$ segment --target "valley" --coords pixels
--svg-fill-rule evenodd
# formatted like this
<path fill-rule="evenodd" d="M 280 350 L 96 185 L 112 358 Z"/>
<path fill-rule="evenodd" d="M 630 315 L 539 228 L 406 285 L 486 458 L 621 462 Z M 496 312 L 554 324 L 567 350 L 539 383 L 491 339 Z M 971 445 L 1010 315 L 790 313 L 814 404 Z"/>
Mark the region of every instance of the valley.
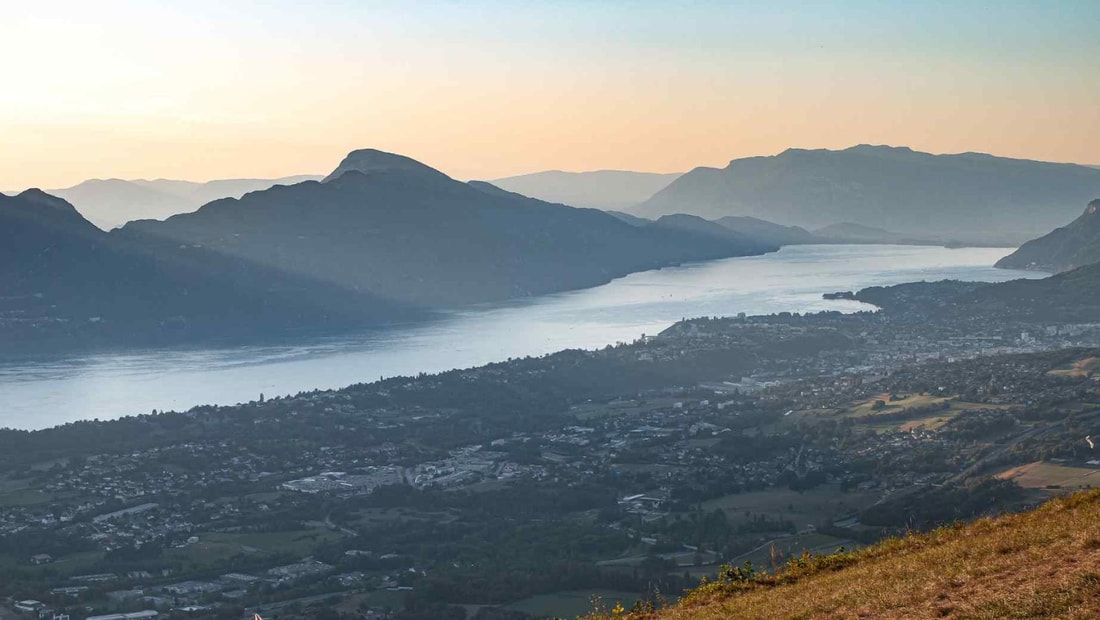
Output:
<path fill-rule="evenodd" d="M 1089 369 L 1100 344 L 1100 323 L 933 319 L 917 323 L 888 309 L 880 313 L 829 312 L 685 320 L 647 338 L 592 351 L 573 351 L 244 403 L 70 425 L 34 432 L 0 431 L 4 493 L 0 493 L 0 572 L 20 596 L 113 609 L 164 603 L 260 611 L 353 601 L 364 608 L 403 614 L 446 613 L 457 606 L 482 615 L 517 612 L 543 599 L 581 592 L 635 593 L 626 599 L 680 591 L 729 561 L 776 568 L 796 554 L 859 547 L 901 530 L 1027 507 L 1085 484 L 1100 467 L 1085 437 L 1100 434 L 1100 386 Z M 49 563 L 28 566 L 28 558 L 43 555 Z"/>

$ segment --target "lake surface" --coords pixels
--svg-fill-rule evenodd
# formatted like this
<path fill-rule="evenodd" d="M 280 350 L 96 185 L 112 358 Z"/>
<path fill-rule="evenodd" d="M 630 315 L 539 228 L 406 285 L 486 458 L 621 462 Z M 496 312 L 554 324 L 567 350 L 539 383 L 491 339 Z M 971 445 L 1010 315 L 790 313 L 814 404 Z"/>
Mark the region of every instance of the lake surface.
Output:
<path fill-rule="evenodd" d="M 991 265 L 1012 249 L 832 245 L 828 246 L 790 246 L 772 254 L 715 261 L 634 274 L 600 287 L 450 313 L 433 322 L 313 340 L 307 343 L 95 354 L 44 362 L 0 364 L 0 427 L 39 429 L 81 419 L 106 419 L 158 410 L 184 410 L 199 404 L 231 404 L 318 388 L 335 388 L 390 376 L 441 371 L 572 348 L 593 348 L 655 334 L 682 318 L 705 316 L 868 309 L 858 302 L 822 300 L 822 293 L 912 281 L 950 279 L 1000 281 L 1042 274 L 993 269 Z"/>

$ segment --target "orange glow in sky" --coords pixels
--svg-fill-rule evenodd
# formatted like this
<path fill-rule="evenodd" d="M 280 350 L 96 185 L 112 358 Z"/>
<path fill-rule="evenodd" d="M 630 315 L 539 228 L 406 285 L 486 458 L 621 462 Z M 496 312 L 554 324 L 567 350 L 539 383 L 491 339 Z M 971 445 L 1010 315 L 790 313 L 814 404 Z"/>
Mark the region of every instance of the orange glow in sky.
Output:
<path fill-rule="evenodd" d="M 1013 3 L 863 2 L 799 4 L 751 3 L 489 2 L 286 2 L 86 2 L 73 0 L 4 6 L 5 32 L 0 44 L 0 189 L 64 187 L 88 178 L 186 178 L 268 177 L 330 171 L 348 150 L 367 146 L 407 154 L 459 178 L 494 178 L 546 169 L 681 171 L 700 165 L 722 166 L 731 158 L 780 152 L 788 147 L 841 148 L 860 143 L 903 145 L 932 152 L 982 151 L 1012 157 L 1100 164 L 1100 2 Z"/>

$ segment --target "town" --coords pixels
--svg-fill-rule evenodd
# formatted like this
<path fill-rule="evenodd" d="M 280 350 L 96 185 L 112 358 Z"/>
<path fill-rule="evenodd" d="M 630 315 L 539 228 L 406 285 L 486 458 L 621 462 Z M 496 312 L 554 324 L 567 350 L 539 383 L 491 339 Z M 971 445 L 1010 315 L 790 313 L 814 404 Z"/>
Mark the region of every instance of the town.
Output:
<path fill-rule="evenodd" d="M 832 313 L 683 320 L 661 334 L 597 351 L 571 351 L 468 369 L 253 401 L 249 404 L 81 423 L 42 432 L 0 432 L 0 595 L 9 597 L 0 617 L 135 619 L 165 616 L 234 618 L 253 613 L 289 618 L 308 610 L 340 617 L 518 618 L 545 615 L 582 591 L 628 602 L 692 586 L 723 563 L 769 566 L 794 553 L 856 547 L 900 531 L 1034 505 L 1049 496 L 1093 484 L 1100 466 L 1093 439 L 1100 437 L 1100 324 L 972 320 L 913 321 L 903 312 Z"/>

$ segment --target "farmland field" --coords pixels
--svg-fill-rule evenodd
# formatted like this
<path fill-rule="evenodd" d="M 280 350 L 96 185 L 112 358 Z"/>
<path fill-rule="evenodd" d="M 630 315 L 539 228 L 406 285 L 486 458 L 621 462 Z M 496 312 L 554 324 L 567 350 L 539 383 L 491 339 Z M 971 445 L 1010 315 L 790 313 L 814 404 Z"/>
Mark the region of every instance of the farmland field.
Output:
<path fill-rule="evenodd" d="M 1049 375 L 1064 376 L 1074 378 L 1086 377 L 1092 374 L 1100 372 L 1100 357 L 1088 357 L 1071 364 L 1048 371 Z"/>
<path fill-rule="evenodd" d="M 316 546 L 339 538 L 340 534 L 319 527 L 305 530 L 253 533 L 198 533 L 199 542 L 180 549 L 170 549 L 167 554 L 201 565 L 225 559 L 240 554 L 265 554 L 284 553 L 298 557 L 310 555 Z"/>
<path fill-rule="evenodd" d="M 792 412 L 787 420 L 794 422 L 817 416 L 851 418 L 862 426 L 880 433 L 889 432 L 912 432 L 920 429 L 933 430 L 940 428 L 959 415 L 967 411 L 1009 409 L 1014 406 L 962 401 L 957 395 L 934 396 L 926 393 L 895 395 L 885 392 L 865 400 L 855 401 L 842 408 L 826 410 L 804 410 Z"/>
<path fill-rule="evenodd" d="M 1078 467 L 1038 461 L 1010 469 L 998 474 L 997 478 L 1014 481 L 1021 487 L 1038 489 L 1054 487 L 1067 489 L 1080 488 L 1088 486 L 1100 486 L 1100 468 Z"/>
<path fill-rule="evenodd" d="M 767 515 L 769 519 L 784 519 L 793 521 L 799 529 L 817 524 L 826 519 L 833 518 L 855 511 L 871 504 L 879 498 L 878 494 L 852 491 L 844 492 L 836 484 L 828 484 L 800 492 L 784 489 L 776 489 L 729 495 L 702 503 L 705 512 L 723 508 L 733 523 L 744 521 L 746 512 L 756 515 Z"/>

